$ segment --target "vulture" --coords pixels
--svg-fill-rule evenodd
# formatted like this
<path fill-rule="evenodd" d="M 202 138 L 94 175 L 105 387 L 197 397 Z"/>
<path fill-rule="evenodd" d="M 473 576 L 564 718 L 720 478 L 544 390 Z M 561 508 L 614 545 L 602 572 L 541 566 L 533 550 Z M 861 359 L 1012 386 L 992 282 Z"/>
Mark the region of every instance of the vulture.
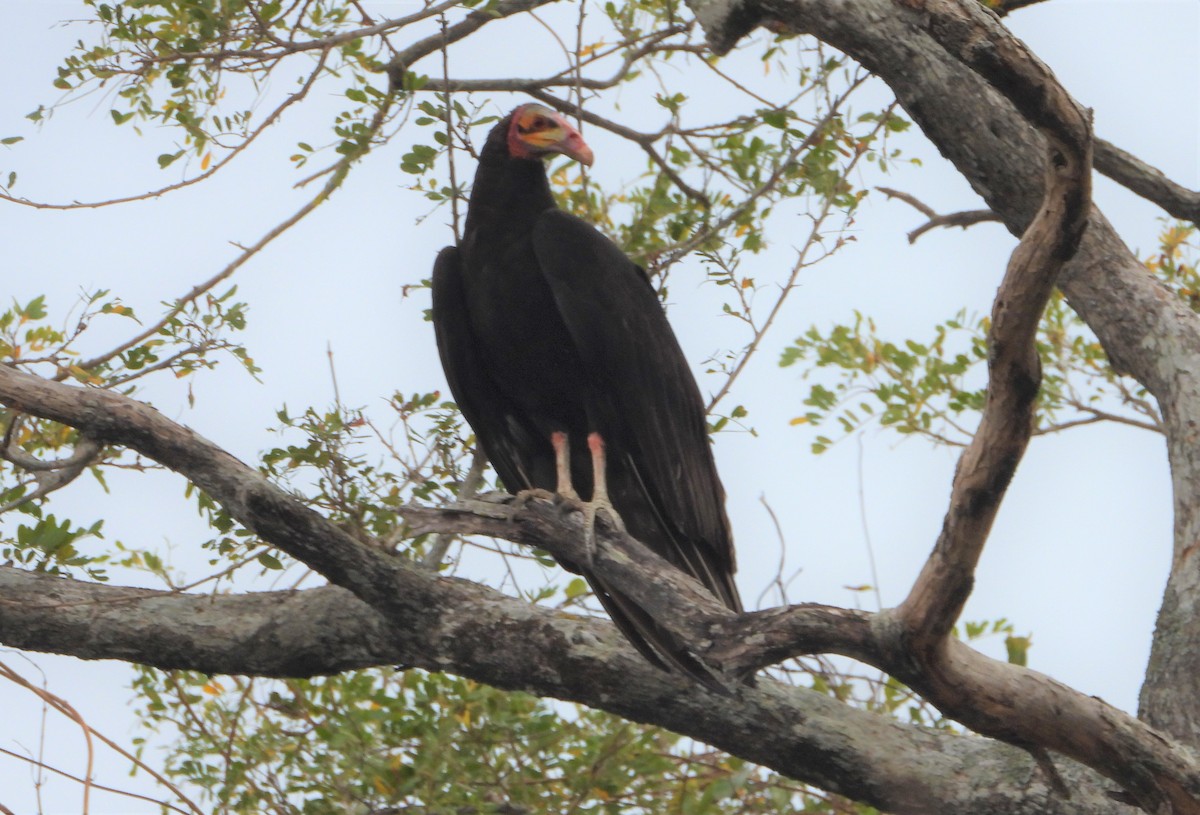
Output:
<path fill-rule="evenodd" d="M 461 242 L 438 253 L 432 279 L 432 316 L 441 361 L 455 401 L 508 492 L 542 490 L 589 503 L 589 524 L 598 506 L 615 512 L 629 534 L 701 583 L 729 608 L 741 612 L 730 525 L 707 433 L 704 402 L 647 274 L 589 223 L 556 208 L 543 160 L 556 153 L 590 166 L 594 155 L 575 128 L 560 114 L 538 104 L 523 104 L 493 127 L 480 154 Z M 712 673 L 679 640 L 615 586 L 587 570 L 587 564 L 563 562 L 563 567 L 583 575 L 614 622 L 637 649 L 659 668 L 681 670 L 712 686 Z"/>

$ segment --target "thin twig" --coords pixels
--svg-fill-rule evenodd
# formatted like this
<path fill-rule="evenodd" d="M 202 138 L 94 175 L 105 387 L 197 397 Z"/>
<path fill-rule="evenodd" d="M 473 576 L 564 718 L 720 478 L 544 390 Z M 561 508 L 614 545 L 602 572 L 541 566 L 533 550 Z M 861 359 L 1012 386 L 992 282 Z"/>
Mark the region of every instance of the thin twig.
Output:
<path fill-rule="evenodd" d="M 147 329 L 108 352 L 79 363 L 78 368 L 90 369 L 143 342 L 158 333 L 191 303 L 231 276 L 251 258 L 310 214 L 326 200 L 339 188 L 352 166 L 365 152 L 346 156 L 338 162 L 336 171 L 319 192 L 291 216 L 269 231 L 253 245 L 243 248 L 240 254 L 229 264 L 214 276 L 194 287 L 174 304 L 162 318 Z M 377 111 L 369 129 L 369 136 L 373 136 L 382 126 L 394 97 L 389 95 Z M 65 379 L 68 373 L 64 371 L 55 376 L 55 382 Z"/>
<path fill-rule="evenodd" d="M 282 103 L 256 128 L 227 154 L 198 176 L 144 193 L 92 202 L 75 202 L 63 204 L 40 202 L 0 192 L 0 199 L 37 209 L 66 210 L 86 208 L 96 208 L 156 198 L 171 192 L 191 186 L 211 177 L 226 166 L 256 140 L 264 131 L 278 120 L 287 108 L 306 97 L 318 77 L 323 71 L 328 54 L 327 50 L 320 55 L 317 65 L 300 90 L 290 96 Z"/>

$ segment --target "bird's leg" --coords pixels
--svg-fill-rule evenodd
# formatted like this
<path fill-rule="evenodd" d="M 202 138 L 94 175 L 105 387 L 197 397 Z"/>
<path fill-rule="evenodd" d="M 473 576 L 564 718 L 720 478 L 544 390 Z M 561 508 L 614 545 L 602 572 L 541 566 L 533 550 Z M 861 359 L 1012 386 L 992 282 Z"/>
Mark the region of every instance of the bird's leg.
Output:
<path fill-rule="evenodd" d="M 556 494 L 577 501 L 581 500 L 578 494 L 573 488 L 570 470 L 569 439 L 566 432 L 556 431 L 551 434 L 551 440 L 555 453 L 556 475 Z"/>
<path fill-rule="evenodd" d="M 585 527 L 589 558 L 590 559 L 595 547 L 595 518 L 597 510 L 602 508 L 606 510 L 614 526 L 624 532 L 624 524 L 610 500 L 607 489 L 605 446 L 602 436 L 598 433 L 593 432 L 588 434 L 588 444 L 591 455 L 593 470 L 593 491 L 590 502 L 585 505 Z"/>
<path fill-rule="evenodd" d="M 517 493 L 514 510 L 519 511 L 529 499 L 537 498 L 549 500 L 559 503 L 563 499 L 582 502 L 580 497 L 573 487 L 570 471 L 569 440 L 566 432 L 556 431 L 551 433 L 551 441 L 555 455 L 556 479 L 556 488 L 553 493 L 539 488 L 528 488 Z"/>

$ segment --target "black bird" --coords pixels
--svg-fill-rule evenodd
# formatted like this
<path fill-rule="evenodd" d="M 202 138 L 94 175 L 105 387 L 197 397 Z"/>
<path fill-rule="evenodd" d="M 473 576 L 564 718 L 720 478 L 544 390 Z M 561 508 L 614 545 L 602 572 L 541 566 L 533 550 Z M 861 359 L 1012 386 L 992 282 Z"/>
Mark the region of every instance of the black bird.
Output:
<path fill-rule="evenodd" d="M 525 103 L 493 128 L 481 153 L 460 246 L 442 249 L 433 270 L 433 318 L 441 360 L 454 398 L 508 491 L 540 489 L 587 500 L 616 511 L 629 534 L 699 581 L 728 607 L 740 612 L 730 525 L 708 438 L 702 397 L 647 275 L 593 226 L 555 207 L 542 159 L 556 152 L 591 166 L 593 152 L 564 117 L 540 105 Z M 711 675 L 686 646 L 614 586 L 587 571 L 586 564 L 563 563 L 586 578 L 611 617 L 637 649 L 659 667 L 674 666 L 703 680 Z"/>

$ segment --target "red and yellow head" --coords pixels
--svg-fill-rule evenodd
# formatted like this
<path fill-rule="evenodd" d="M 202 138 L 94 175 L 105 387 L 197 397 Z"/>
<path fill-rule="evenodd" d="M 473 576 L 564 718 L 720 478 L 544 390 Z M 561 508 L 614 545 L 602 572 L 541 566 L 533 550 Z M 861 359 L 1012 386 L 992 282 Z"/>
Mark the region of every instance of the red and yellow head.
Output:
<path fill-rule="evenodd" d="M 529 103 L 520 106 L 513 111 L 507 141 L 510 155 L 517 158 L 539 158 L 550 153 L 563 154 L 587 166 L 593 163 L 593 153 L 577 130 L 560 114 L 538 104 Z"/>

